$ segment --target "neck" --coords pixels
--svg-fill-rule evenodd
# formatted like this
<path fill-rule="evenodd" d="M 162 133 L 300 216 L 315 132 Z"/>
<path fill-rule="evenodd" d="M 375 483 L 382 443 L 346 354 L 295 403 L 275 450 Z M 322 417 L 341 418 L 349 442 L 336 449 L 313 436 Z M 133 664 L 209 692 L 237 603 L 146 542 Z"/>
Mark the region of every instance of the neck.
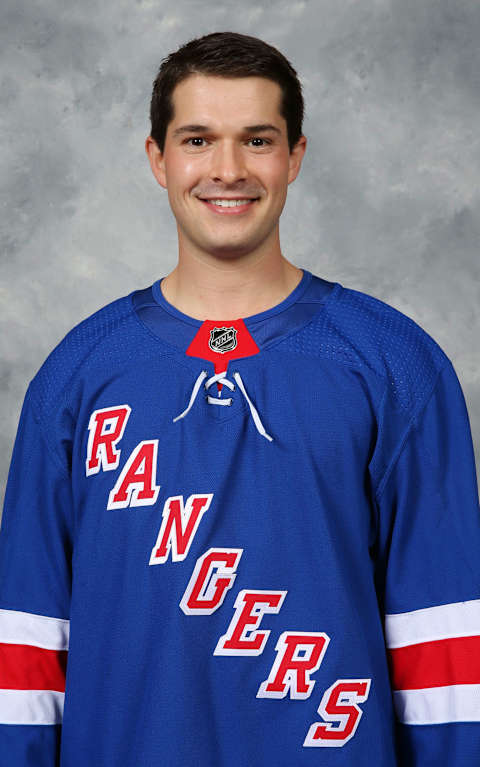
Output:
<path fill-rule="evenodd" d="M 165 299 L 183 313 L 198 320 L 212 319 L 231 320 L 251 316 L 273 307 L 285 299 L 300 282 L 303 271 L 292 264 L 279 253 L 277 257 L 259 259 L 256 263 L 233 263 L 225 262 L 213 265 L 204 263 L 198 260 L 180 259 L 174 270 L 162 280 L 161 289 Z"/>

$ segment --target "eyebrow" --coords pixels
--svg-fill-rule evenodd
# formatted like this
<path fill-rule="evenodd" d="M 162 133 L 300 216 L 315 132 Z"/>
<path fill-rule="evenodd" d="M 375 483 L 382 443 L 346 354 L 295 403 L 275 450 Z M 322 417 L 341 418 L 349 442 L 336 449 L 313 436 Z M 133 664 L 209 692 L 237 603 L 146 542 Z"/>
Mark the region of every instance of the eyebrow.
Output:
<path fill-rule="evenodd" d="M 173 137 L 186 133 L 204 133 L 213 130 L 208 126 L 196 124 L 190 124 L 188 125 L 184 125 L 176 129 L 173 133 Z M 256 125 L 244 126 L 243 130 L 244 132 L 257 133 L 272 131 L 281 134 L 280 129 L 272 124 L 258 124 Z"/>

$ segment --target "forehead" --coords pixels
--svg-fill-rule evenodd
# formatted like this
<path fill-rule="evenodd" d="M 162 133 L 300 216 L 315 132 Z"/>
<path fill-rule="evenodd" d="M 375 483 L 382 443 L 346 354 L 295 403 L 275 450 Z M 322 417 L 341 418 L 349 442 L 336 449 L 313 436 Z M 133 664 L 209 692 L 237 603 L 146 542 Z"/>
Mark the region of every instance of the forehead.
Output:
<path fill-rule="evenodd" d="M 280 113 L 281 89 L 277 82 L 261 77 L 228 78 L 224 77 L 194 74 L 189 76 L 175 87 L 172 96 L 172 102 L 174 109 L 173 118 L 169 128 L 174 129 L 184 123 L 204 124 L 211 126 L 222 124 L 226 127 L 269 122 L 284 130 L 286 122 Z"/>

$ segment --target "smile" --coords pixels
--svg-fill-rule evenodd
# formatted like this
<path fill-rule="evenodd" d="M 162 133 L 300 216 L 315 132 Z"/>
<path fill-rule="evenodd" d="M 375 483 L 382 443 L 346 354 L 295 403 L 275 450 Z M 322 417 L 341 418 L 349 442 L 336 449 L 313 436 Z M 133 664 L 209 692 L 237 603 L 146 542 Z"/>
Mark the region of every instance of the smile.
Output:
<path fill-rule="evenodd" d="M 200 201 L 204 203 L 209 208 L 215 212 L 221 214 L 236 214 L 243 213 L 250 208 L 251 208 L 254 203 L 258 201 L 258 198 L 254 199 L 224 199 L 220 198 L 218 199 L 204 200 L 200 198 Z"/>

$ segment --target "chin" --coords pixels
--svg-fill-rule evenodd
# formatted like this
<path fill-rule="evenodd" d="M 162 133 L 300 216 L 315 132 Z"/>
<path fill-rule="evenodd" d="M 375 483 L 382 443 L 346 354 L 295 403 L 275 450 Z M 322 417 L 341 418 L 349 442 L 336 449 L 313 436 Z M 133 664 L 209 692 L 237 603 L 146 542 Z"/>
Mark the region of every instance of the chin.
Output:
<path fill-rule="evenodd" d="M 213 257 L 218 258 L 224 260 L 233 260 L 240 257 L 244 256 L 252 252 L 252 248 L 246 247 L 242 249 L 238 248 L 234 249 L 226 247 L 224 248 L 210 248 L 206 251 Z"/>

